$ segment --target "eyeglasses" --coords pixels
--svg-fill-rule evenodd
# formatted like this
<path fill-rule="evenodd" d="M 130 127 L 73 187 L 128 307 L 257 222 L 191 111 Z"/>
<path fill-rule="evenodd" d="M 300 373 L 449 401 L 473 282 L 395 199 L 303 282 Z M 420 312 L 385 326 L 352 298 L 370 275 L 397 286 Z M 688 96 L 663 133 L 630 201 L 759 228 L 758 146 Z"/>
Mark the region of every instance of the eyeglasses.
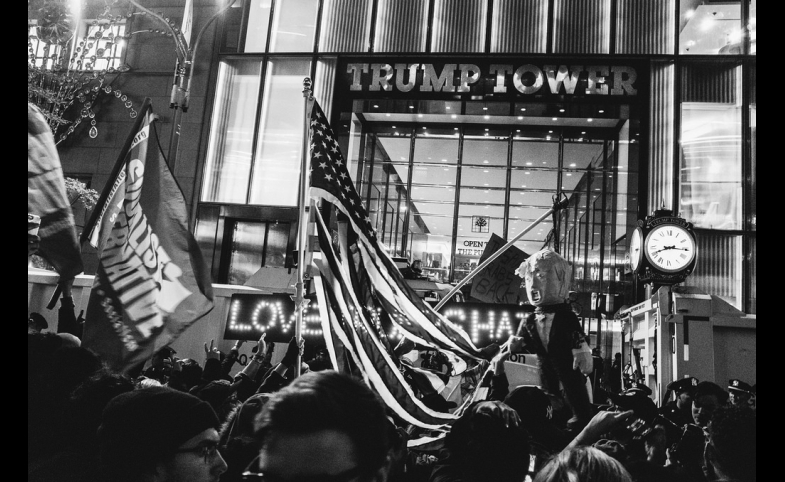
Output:
<path fill-rule="evenodd" d="M 212 441 L 205 441 L 195 447 L 183 449 L 176 450 L 175 453 L 194 453 L 199 455 L 203 457 L 205 464 L 209 464 L 212 459 L 216 454 L 218 450 L 218 442 Z"/>
<path fill-rule="evenodd" d="M 255 469 L 258 464 L 258 456 L 249 465 L 242 474 L 242 481 L 267 482 L 348 482 L 360 475 L 362 471 L 362 467 L 358 466 L 338 474 L 330 475 L 311 475 L 297 476 L 292 478 L 288 478 L 268 473 L 257 471 Z"/>

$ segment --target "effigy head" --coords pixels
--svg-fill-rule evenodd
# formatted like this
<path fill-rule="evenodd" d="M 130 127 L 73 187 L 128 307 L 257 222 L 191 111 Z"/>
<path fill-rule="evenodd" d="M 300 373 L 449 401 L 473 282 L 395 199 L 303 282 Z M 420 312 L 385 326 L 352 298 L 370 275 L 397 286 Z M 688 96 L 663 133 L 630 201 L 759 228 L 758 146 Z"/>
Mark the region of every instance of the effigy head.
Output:
<path fill-rule="evenodd" d="M 536 306 L 564 303 L 569 294 L 571 267 L 568 261 L 551 249 L 547 248 L 530 255 L 519 267 L 515 273 L 525 281 L 521 287 L 525 287 L 529 301 Z"/>

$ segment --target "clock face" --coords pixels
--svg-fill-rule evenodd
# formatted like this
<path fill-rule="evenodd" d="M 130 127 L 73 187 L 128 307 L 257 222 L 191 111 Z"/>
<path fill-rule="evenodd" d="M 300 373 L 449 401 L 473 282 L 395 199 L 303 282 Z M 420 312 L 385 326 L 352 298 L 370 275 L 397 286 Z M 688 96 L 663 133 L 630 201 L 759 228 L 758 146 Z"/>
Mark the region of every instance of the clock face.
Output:
<path fill-rule="evenodd" d="M 696 252 L 695 241 L 689 232 L 680 226 L 672 225 L 662 225 L 650 231 L 645 240 L 644 252 L 649 262 L 655 267 L 665 272 L 675 272 L 680 271 L 691 264 L 695 257 Z"/>
<path fill-rule="evenodd" d="M 630 264 L 633 271 L 637 271 L 643 256 L 642 247 L 643 242 L 641 229 L 638 227 L 632 233 L 629 246 Z"/>

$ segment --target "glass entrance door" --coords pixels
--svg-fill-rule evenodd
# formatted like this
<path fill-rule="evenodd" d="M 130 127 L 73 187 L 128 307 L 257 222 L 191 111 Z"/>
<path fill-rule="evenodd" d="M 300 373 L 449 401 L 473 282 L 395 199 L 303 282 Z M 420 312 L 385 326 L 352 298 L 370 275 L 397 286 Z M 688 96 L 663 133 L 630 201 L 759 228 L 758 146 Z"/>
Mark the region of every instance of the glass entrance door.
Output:
<path fill-rule="evenodd" d="M 517 117 L 462 115 L 417 114 L 419 115 L 354 113 L 355 139 L 360 138 L 356 159 L 357 186 L 371 212 L 372 223 L 392 255 L 420 261 L 424 275 L 434 282 L 457 283 L 479 264 L 485 247 L 494 234 L 507 242 L 527 230 L 513 245 L 528 255 L 547 246 L 554 248 L 573 264 L 575 280 L 599 290 L 616 277 L 611 266 L 617 256 L 613 243 L 626 235 L 629 178 L 619 176 L 619 168 L 629 169 L 629 155 L 617 156 L 620 132 L 625 145 L 629 145 L 629 133 L 618 126 L 630 124 L 614 119 L 577 120 L 553 126 L 541 121 L 523 125 Z M 569 199 L 568 207 L 535 223 L 553 207 L 555 201 Z"/>

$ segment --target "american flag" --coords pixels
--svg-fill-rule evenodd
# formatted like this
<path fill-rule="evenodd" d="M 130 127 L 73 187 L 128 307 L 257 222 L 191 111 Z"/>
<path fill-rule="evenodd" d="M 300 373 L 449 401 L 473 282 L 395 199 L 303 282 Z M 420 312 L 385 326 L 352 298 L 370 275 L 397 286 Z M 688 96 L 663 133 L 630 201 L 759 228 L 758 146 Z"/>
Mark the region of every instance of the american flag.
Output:
<path fill-rule="evenodd" d="M 416 294 L 406 282 L 388 253 L 380 244 L 367 211 L 352 181 L 336 137 L 318 103 L 314 101 L 310 122 L 310 198 L 330 202 L 339 212 L 338 220 L 339 248 L 335 248 L 327 227 L 318 210 L 314 210 L 320 250 L 313 256 L 321 274 L 314 278 L 326 341 L 335 367 L 341 370 L 357 372 L 376 390 L 394 412 L 406 421 L 422 428 L 436 430 L 454 421 L 475 396 L 465 397 L 453 413 L 436 411 L 423 404 L 405 378 L 406 371 L 412 369 L 396 357 L 387 335 L 396 329 L 407 338 L 423 346 L 441 351 L 453 360 L 455 366 L 475 365 L 491 358 L 496 352 L 477 348 L 463 329 L 435 311 Z"/>

